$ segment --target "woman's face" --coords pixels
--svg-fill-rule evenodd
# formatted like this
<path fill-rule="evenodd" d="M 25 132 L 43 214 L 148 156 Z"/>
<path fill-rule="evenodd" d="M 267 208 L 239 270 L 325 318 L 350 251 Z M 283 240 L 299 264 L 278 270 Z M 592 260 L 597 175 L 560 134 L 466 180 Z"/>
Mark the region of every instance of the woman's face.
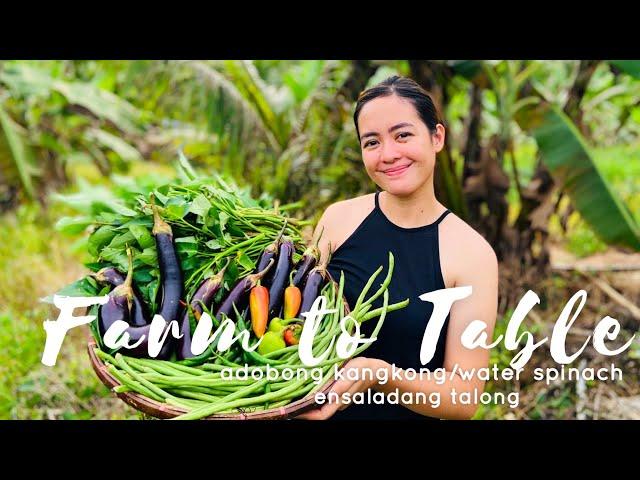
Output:
<path fill-rule="evenodd" d="M 438 123 L 436 133 L 432 135 L 411 102 L 396 95 L 391 95 L 371 100 L 362 107 L 358 120 L 360 135 L 360 143 L 365 167 L 370 178 L 382 189 L 394 195 L 409 196 L 428 182 L 433 175 L 436 153 L 442 149 L 445 135 L 443 126 Z"/>

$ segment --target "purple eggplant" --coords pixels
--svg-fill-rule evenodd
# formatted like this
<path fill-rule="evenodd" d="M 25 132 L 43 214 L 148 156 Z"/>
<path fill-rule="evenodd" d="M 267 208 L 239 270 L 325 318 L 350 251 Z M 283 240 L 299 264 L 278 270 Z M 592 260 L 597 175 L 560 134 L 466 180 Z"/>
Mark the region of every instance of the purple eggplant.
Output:
<path fill-rule="evenodd" d="M 266 247 L 259 259 L 257 266 L 254 272 L 255 274 L 265 269 L 271 260 L 275 261 L 277 258 L 278 249 L 279 245 L 279 238 Z M 271 284 L 271 280 L 273 275 L 273 270 L 270 270 L 265 276 L 262 280 L 261 283 L 267 287 Z"/>
<path fill-rule="evenodd" d="M 217 310 L 215 316 L 218 321 L 222 320 L 222 314 L 230 317 L 234 310 L 234 304 L 237 311 L 242 311 L 248 305 L 248 295 L 251 289 L 256 286 L 258 282 L 267 274 L 274 264 L 274 260 L 272 258 L 268 263 L 266 268 L 257 273 L 249 275 L 239 280 L 224 300 Z"/>
<path fill-rule="evenodd" d="M 98 325 L 101 336 L 104 337 L 106 332 L 118 319 L 129 323 L 131 316 L 133 295 L 132 282 L 132 275 L 133 271 L 132 264 L 132 257 L 130 249 L 126 249 L 129 259 L 129 267 L 126 279 L 121 284 L 117 286 L 109 293 L 107 302 L 100 307 Z"/>
<path fill-rule="evenodd" d="M 179 360 L 195 357 L 191 351 L 191 333 L 189 315 L 189 309 L 193 312 L 194 317 L 199 320 L 203 310 L 203 305 L 210 308 L 216 294 L 222 285 L 225 272 L 229 262 L 228 261 L 226 266 L 214 276 L 204 280 L 191 299 L 189 307 L 183 314 L 181 322 L 180 329 L 182 336 L 178 341 L 177 354 Z"/>
<path fill-rule="evenodd" d="M 120 352 L 125 355 L 138 358 L 149 358 L 148 346 L 151 324 L 140 327 L 131 327 L 126 330 L 130 337 L 129 344 L 136 344 L 144 336 L 143 341 L 136 347 L 132 349 L 127 349 Z M 169 359 L 173 350 L 174 344 L 170 331 L 166 340 L 163 344 L 159 353 L 155 358 L 164 360 Z"/>
<path fill-rule="evenodd" d="M 131 324 L 135 305 L 132 301 L 135 297 L 132 282 L 132 272 L 133 274 L 131 251 L 127 249 L 130 264 L 127 276 L 123 282 L 115 287 L 109 294 L 109 301 L 100 308 L 98 324 L 101 336 L 103 336 L 111 325 L 117 320 L 122 320 Z M 128 344 L 135 344 L 144 336 L 142 343 L 133 349 L 120 349 L 120 351 L 128 356 L 137 357 L 148 357 L 148 338 L 151 325 L 144 316 L 144 324 L 141 326 L 130 326 L 126 331 L 130 338 Z M 170 356 L 173 344 L 167 340 L 163 346 L 159 354 L 156 358 L 161 359 L 166 359 Z M 110 283 L 118 280 L 119 271 L 113 269 L 104 273 L 105 283 Z M 95 277 L 99 282 L 101 277 Z"/>
<path fill-rule="evenodd" d="M 303 313 L 309 312 L 314 302 L 319 295 L 322 289 L 328 280 L 328 276 L 325 265 L 321 264 L 310 271 L 306 279 L 303 291 L 302 292 L 302 301 L 300 309 L 299 316 Z"/>
<path fill-rule="evenodd" d="M 270 260 L 277 261 L 278 252 L 283 234 L 287 224 L 286 218 L 283 227 L 273 242 L 266 247 L 258 261 L 256 269 L 254 273 L 257 273 L 265 269 Z M 261 284 L 268 288 L 271 284 L 275 270 L 270 270 L 261 281 Z"/>
<path fill-rule="evenodd" d="M 177 320 L 180 307 L 180 302 L 183 292 L 183 280 L 179 262 L 173 240 L 173 233 L 171 227 L 160 216 L 157 207 L 153 204 L 154 225 L 152 233 L 155 237 L 157 253 L 161 278 L 161 294 L 160 311 L 157 313 L 162 316 L 165 321 L 169 322 L 173 320 Z"/>
<path fill-rule="evenodd" d="M 160 216 L 152 195 L 152 206 L 154 221 L 152 233 L 155 237 L 161 280 L 161 300 L 158 314 L 167 322 L 163 335 L 169 330 L 170 322 L 178 319 L 180 304 L 180 299 L 183 293 L 182 274 L 173 240 L 173 233 L 171 228 Z M 136 343 L 144 336 L 142 343 L 135 348 L 127 350 L 127 355 L 134 357 L 148 357 L 148 344 L 150 324 L 139 327 L 130 327 L 127 331 L 131 338 L 129 343 Z M 159 353 L 155 358 L 160 359 L 166 359 L 170 357 L 175 343 L 175 338 L 169 333 L 163 344 Z"/>
<path fill-rule="evenodd" d="M 310 270 L 315 267 L 319 260 L 320 252 L 316 246 L 311 246 L 306 249 L 301 258 L 295 266 L 295 273 L 292 281 L 292 285 L 301 288 Z"/>
<path fill-rule="evenodd" d="M 173 240 L 173 233 L 171 227 L 161 218 L 152 196 L 152 206 L 154 221 L 152 233 L 155 237 L 158 260 L 161 279 L 161 298 L 158 314 L 167 322 L 167 326 L 163 332 L 164 335 L 169 328 L 171 321 L 178 320 L 180 307 L 180 300 L 183 293 L 183 286 L 182 273 Z M 137 348 L 128 350 L 128 355 L 136 357 L 148 356 L 148 335 L 151 325 L 146 325 L 142 327 L 130 327 L 127 331 L 131 337 L 133 343 L 145 336 L 144 340 Z M 159 354 L 156 358 L 165 359 L 171 355 L 176 340 L 169 332 Z"/>
<path fill-rule="evenodd" d="M 148 309 L 142 299 L 143 298 L 141 293 L 134 284 L 132 284 L 133 294 L 133 307 L 130 318 L 130 324 L 135 327 L 143 326 L 149 323 L 150 317 Z M 90 275 L 99 283 L 102 284 L 107 284 L 116 287 L 123 284 L 125 281 L 125 275 L 124 275 L 113 267 L 108 267 Z"/>
<path fill-rule="evenodd" d="M 292 267 L 292 258 L 295 247 L 292 240 L 284 236 L 278 252 L 278 260 L 269 291 L 269 319 L 278 316 L 283 302 L 284 292 L 289 280 Z"/>
<path fill-rule="evenodd" d="M 259 272 L 265 269 L 271 260 L 276 258 L 278 250 L 279 241 L 277 240 L 267 246 L 263 252 L 258 262 L 255 273 Z"/>

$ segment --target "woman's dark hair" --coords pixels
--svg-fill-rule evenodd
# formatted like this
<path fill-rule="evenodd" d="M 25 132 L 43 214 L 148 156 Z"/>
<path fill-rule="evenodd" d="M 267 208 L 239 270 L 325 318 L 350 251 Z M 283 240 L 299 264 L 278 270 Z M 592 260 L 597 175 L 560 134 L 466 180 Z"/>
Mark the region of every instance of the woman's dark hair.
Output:
<path fill-rule="evenodd" d="M 360 93 L 357 102 L 354 114 L 354 121 L 358 139 L 360 141 L 360 134 L 358 126 L 358 118 L 362 108 L 368 102 L 379 97 L 389 96 L 393 94 L 411 101 L 419 116 L 432 134 L 436 134 L 436 125 L 441 122 L 436 108 L 430 95 L 418 84 L 413 80 L 405 77 L 395 76 L 391 76 L 380 83 Z"/>

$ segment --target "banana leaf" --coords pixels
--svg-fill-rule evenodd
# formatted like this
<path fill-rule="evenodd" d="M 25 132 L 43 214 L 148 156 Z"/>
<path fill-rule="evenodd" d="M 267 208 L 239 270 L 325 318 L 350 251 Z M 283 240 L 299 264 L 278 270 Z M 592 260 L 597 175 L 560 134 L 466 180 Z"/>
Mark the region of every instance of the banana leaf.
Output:
<path fill-rule="evenodd" d="M 19 176 L 25 192 L 31 200 L 35 197 L 35 193 L 30 172 L 32 164 L 31 152 L 27 144 L 18 131 L 14 122 L 4 110 L 0 103 L 0 135 L 5 136 L 0 141 L 0 149 L 5 144 L 7 148 L 7 156 L 12 159 Z M 2 159 L 0 158 L 0 164 L 2 164 Z M 0 157 L 3 156 L 0 150 Z"/>
<path fill-rule="evenodd" d="M 269 96 L 266 85 L 260 78 L 251 62 L 247 61 L 239 61 L 227 60 L 224 63 L 227 74 L 233 79 L 235 85 L 241 92 L 261 118 L 265 126 L 269 129 L 270 133 L 277 142 L 278 150 L 282 150 L 286 146 L 288 138 L 280 118 L 277 114 L 273 105 L 269 100 Z"/>
<path fill-rule="evenodd" d="M 612 60 L 607 63 L 617 68 L 627 74 L 637 79 L 640 79 L 640 60 Z"/>
<path fill-rule="evenodd" d="M 7 66 L 0 72 L 0 83 L 7 85 L 12 95 L 25 98 L 34 97 L 46 98 L 51 95 L 52 91 L 56 91 L 64 96 L 69 103 L 81 106 L 91 112 L 96 116 L 110 121 L 120 129 L 126 132 L 137 133 L 142 133 L 143 113 L 126 100 L 91 83 L 75 82 L 69 82 L 51 76 L 51 72 L 43 68 L 38 68 L 28 65 L 15 63 Z"/>
<path fill-rule="evenodd" d="M 520 110 L 516 115 L 516 120 L 522 129 L 528 131 L 534 136 L 543 161 L 557 182 L 571 198 L 575 207 L 597 235 L 607 243 L 627 246 L 640 251 L 640 227 L 624 204 L 615 193 L 599 171 L 583 138 L 571 120 L 557 107 L 542 100 L 538 105 L 531 105 Z"/>
<path fill-rule="evenodd" d="M 224 99 L 236 107 L 238 114 L 242 114 L 248 126 L 252 125 L 256 131 L 262 133 L 268 141 L 271 146 L 277 151 L 281 149 L 280 144 L 273 129 L 273 125 L 266 122 L 262 113 L 256 104 L 255 99 L 251 98 L 240 82 L 233 74 L 241 71 L 236 62 L 228 60 L 223 62 L 224 68 L 230 79 L 218 71 L 203 62 L 193 61 L 188 62 L 187 65 L 197 73 L 210 90 L 217 91 L 216 100 L 222 100 L 221 94 L 224 94 Z"/>
<path fill-rule="evenodd" d="M 483 74 L 482 62 L 475 60 L 463 60 L 461 61 L 456 61 L 450 62 L 450 66 L 453 70 L 454 74 L 459 75 L 471 81 L 477 75 Z"/>

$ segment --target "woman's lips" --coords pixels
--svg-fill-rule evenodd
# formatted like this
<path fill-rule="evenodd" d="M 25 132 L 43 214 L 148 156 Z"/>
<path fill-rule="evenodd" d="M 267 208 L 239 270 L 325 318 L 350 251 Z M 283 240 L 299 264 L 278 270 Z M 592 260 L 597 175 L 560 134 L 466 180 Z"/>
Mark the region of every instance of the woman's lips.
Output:
<path fill-rule="evenodd" d="M 402 175 L 411 165 L 412 164 L 408 164 L 406 165 L 390 168 L 388 169 L 383 171 L 384 174 L 390 177 L 396 177 Z"/>

